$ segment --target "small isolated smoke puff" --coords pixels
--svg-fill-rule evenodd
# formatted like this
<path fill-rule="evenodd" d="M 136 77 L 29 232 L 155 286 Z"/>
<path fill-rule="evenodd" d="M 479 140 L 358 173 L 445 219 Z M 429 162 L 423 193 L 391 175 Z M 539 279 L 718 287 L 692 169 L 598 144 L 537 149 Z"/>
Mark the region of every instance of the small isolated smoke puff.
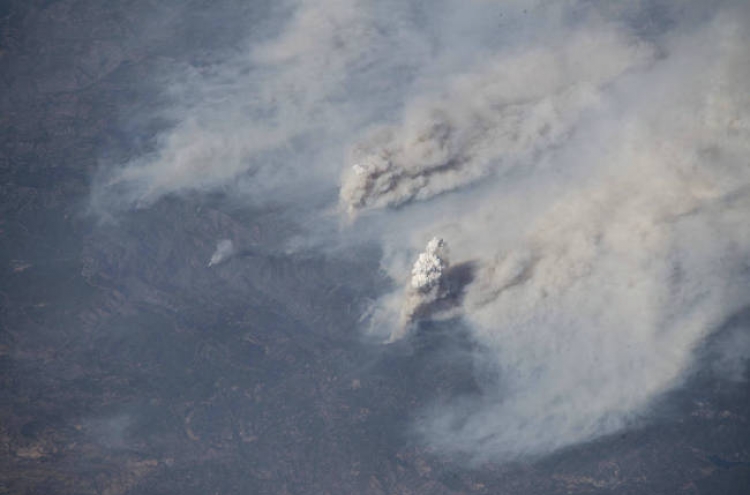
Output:
<path fill-rule="evenodd" d="M 235 254 L 236 251 L 232 241 L 228 239 L 223 239 L 218 242 L 216 249 L 213 254 L 208 264 L 209 267 L 217 265 L 223 262 Z"/>

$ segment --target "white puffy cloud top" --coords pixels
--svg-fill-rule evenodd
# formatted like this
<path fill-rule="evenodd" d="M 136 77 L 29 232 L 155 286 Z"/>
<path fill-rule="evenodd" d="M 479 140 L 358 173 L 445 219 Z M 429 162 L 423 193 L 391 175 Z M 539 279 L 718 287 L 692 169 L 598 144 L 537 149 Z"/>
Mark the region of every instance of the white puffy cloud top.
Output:
<path fill-rule="evenodd" d="M 428 292 L 433 288 L 438 286 L 444 272 L 448 265 L 446 244 L 443 239 L 435 237 L 427 244 L 425 251 L 420 254 L 412 269 L 411 287 L 419 291 Z"/>

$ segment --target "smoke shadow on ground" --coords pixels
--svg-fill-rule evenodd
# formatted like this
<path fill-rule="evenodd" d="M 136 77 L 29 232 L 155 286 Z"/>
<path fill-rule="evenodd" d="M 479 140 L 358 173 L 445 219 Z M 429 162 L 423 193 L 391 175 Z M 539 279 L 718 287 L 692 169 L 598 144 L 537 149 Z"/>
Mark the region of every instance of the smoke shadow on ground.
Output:
<path fill-rule="evenodd" d="M 453 265 L 446 271 L 441 282 L 441 292 L 446 295 L 434 300 L 429 300 L 415 308 L 411 321 L 418 322 L 421 320 L 429 320 L 431 317 L 442 314 L 451 314 L 451 312 L 461 307 L 466 291 L 467 286 L 474 280 L 477 267 L 475 262 L 471 261 Z"/>

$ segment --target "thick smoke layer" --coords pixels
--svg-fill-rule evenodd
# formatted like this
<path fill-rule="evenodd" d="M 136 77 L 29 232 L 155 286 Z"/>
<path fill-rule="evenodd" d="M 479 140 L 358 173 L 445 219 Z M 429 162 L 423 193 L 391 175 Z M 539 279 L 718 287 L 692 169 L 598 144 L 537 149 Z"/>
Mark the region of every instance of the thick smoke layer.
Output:
<path fill-rule="evenodd" d="M 175 125 L 158 137 L 155 151 L 107 172 L 95 183 L 93 206 L 103 210 L 147 206 L 167 195 L 233 186 L 252 201 L 294 204 L 310 210 L 325 204 L 304 245 L 338 249 L 375 240 L 384 248 L 383 267 L 399 288 L 373 306 L 368 328 L 390 341 L 405 337 L 420 319 L 437 317 L 446 306 L 467 325 L 479 348 L 477 366 L 483 368 L 482 397 L 456 399 L 425 411 L 416 429 L 438 452 L 478 460 L 537 455 L 618 431 L 647 416 L 650 403 L 678 385 L 690 371 L 696 351 L 717 328 L 749 302 L 746 289 L 750 280 L 750 50 L 750 12 L 746 2 L 634 2 L 458 1 L 300 0 L 292 3 L 292 18 L 277 22 L 280 35 L 225 58 L 214 67 L 181 71 L 169 115 Z M 336 203 L 346 218 L 360 217 L 339 232 L 327 214 Z M 439 241 L 417 255 L 435 234 L 450 241 L 452 265 L 448 267 Z M 458 267 L 472 267 L 454 292 L 446 274 Z M 748 342 L 737 332 L 732 342 Z"/>
<path fill-rule="evenodd" d="M 540 453 L 616 431 L 635 421 L 652 399 L 681 382 L 700 341 L 748 303 L 745 288 L 750 277 L 750 229 L 748 225 L 750 173 L 750 114 L 747 18 L 718 17 L 708 26 L 671 46 L 669 56 L 653 67 L 628 77 L 610 96 L 609 107 L 583 125 L 553 159 L 586 172 L 571 183 L 558 183 L 560 191 L 539 211 L 521 220 L 502 213 L 503 199 L 490 199 L 479 216 L 474 211 L 452 227 L 463 241 L 454 254 L 478 261 L 476 279 L 468 288 L 462 311 L 491 359 L 486 364 L 500 377 L 495 393 L 489 393 L 467 410 L 464 405 L 434 410 L 420 427 L 424 435 L 445 450 L 465 452 L 480 459 Z M 520 229 L 521 235 L 515 239 L 509 229 Z"/>

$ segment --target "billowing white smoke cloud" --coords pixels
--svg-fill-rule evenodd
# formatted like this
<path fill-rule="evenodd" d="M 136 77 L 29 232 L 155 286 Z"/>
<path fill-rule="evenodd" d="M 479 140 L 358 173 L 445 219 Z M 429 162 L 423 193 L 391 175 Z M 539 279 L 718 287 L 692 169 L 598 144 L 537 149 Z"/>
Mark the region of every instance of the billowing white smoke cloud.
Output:
<path fill-rule="evenodd" d="M 433 238 L 428 243 L 424 252 L 420 254 L 412 269 L 411 287 L 414 291 L 425 294 L 435 293 L 439 286 L 444 274 L 448 267 L 445 242 L 439 238 Z"/>
<path fill-rule="evenodd" d="M 420 311 L 445 298 L 452 315 L 460 314 L 483 351 L 477 362 L 492 369 L 496 381 L 482 383 L 483 397 L 435 406 L 416 427 L 439 452 L 461 452 L 476 460 L 536 455 L 617 431 L 647 412 L 650 402 L 681 382 L 701 341 L 749 301 L 746 289 L 750 280 L 750 50 L 750 16 L 745 2 L 679 2 L 678 9 L 654 0 L 593 6 L 593 2 L 300 0 L 280 36 L 191 77 L 179 89 L 171 115 L 177 124 L 159 137 L 157 150 L 114 171 L 93 191 L 96 205 L 141 206 L 184 190 L 205 190 L 235 182 L 256 201 L 309 201 L 337 203 L 348 218 L 369 211 L 337 236 L 324 219 L 313 226 L 323 234 L 311 244 L 376 238 L 384 247 L 383 266 L 400 288 L 377 302 L 369 318 L 388 341 L 402 337 L 415 320 L 439 316 L 441 311 Z M 472 276 L 461 282 L 460 297 L 445 297 L 446 270 L 471 263 Z M 451 268 L 438 242 L 416 257 L 434 234 L 450 240 Z M 408 278 L 416 267 L 416 287 Z"/>
<path fill-rule="evenodd" d="M 450 289 L 446 281 L 446 277 L 449 267 L 448 251 L 445 240 L 435 237 L 428 242 L 424 251 L 420 253 L 412 268 L 410 281 L 405 291 L 403 305 L 401 309 L 401 314 L 398 326 L 394 328 L 391 334 L 390 341 L 396 340 L 404 336 L 414 321 L 422 316 L 428 315 L 435 309 L 434 305 L 442 299 L 449 296 Z"/>
<path fill-rule="evenodd" d="M 455 305 L 454 298 L 456 290 L 450 279 L 451 270 L 447 243 L 441 238 L 433 237 L 427 243 L 423 251 L 418 254 L 412 264 L 409 277 L 400 277 L 398 281 L 404 283 L 397 291 L 382 298 L 362 319 L 370 321 L 370 330 L 378 335 L 383 335 L 386 342 L 391 343 L 400 340 L 409 333 L 415 323 L 425 318 L 438 318 L 449 315 Z"/>
<path fill-rule="evenodd" d="M 219 264 L 225 261 L 231 257 L 236 253 L 235 247 L 232 241 L 228 239 L 223 239 L 218 242 L 216 249 L 209 260 L 208 267 L 214 266 Z"/>

